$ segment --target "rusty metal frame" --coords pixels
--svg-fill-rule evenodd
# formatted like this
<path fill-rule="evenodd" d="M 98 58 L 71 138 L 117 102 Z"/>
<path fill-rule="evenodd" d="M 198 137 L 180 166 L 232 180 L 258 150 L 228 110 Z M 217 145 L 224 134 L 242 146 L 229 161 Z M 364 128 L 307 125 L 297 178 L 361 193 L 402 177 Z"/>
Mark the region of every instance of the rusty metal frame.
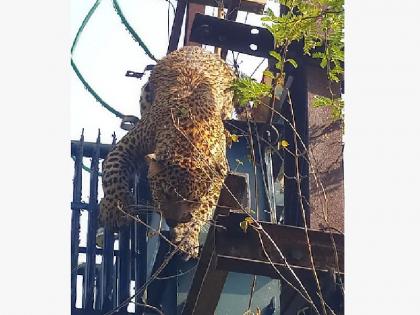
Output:
<path fill-rule="evenodd" d="M 299 227 L 260 222 L 261 226 L 284 255 L 285 259 L 282 258 L 278 251 L 266 235 L 251 226 L 244 232 L 239 225 L 247 215 L 240 213 L 231 212 L 227 215 L 218 214 L 216 220 L 216 227 L 211 228 L 202 252 L 189 294 L 182 314 L 214 314 L 228 271 L 286 279 L 290 283 L 298 287 L 295 275 L 309 286 L 313 277 L 305 229 Z M 320 279 L 328 279 L 332 271 L 340 277 L 344 275 L 344 238 L 342 234 L 313 230 L 308 230 L 315 267 Z M 291 292 L 288 298 L 291 304 L 296 299 L 296 295 Z M 329 281 L 324 281 L 325 286 L 329 285 Z M 290 272 L 289 267 L 294 271 L 294 275 Z"/>

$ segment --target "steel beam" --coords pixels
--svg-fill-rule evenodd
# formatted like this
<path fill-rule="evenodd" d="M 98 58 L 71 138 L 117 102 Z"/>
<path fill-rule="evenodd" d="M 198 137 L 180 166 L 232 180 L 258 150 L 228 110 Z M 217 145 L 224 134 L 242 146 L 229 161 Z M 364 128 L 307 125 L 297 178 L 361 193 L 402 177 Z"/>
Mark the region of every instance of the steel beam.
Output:
<path fill-rule="evenodd" d="M 97 146 L 99 147 L 99 158 L 104 159 L 107 155 L 111 149 L 113 147 L 109 144 L 97 144 L 93 142 L 84 142 L 83 145 L 83 157 L 93 157 L 95 151 Z M 79 155 L 80 147 L 79 149 L 81 141 L 72 140 L 71 143 L 71 155 L 75 157 L 78 153 Z"/>
<path fill-rule="evenodd" d="M 215 270 L 216 257 L 214 251 L 214 227 L 212 226 L 209 231 L 194 277 L 182 314 L 183 315 L 191 315 L 195 314 L 210 315 L 214 314 L 228 273 L 227 271 Z"/>
<path fill-rule="evenodd" d="M 215 252 L 217 256 L 217 269 L 267 276 L 274 278 L 281 278 L 272 265 L 287 270 L 286 262 L 290 267 L 308 271 L 312 270 L 305 229 L 300 227 L 291 226 L 260 222 L 263 230 L 255 229 L 250 225 L 244 233 L 239 224 L 245 219 L 246 215 L 237 213 L 231 213 L 227 216 L 219 216 L 217 222 L 218 229 L 215 234 Z M 344 273 L 344 236 L 341 234 L 308 229 L 308 233 L 315 269 L 326 272 L 333 270 L 338 273 Z M 277 249 L 281 251 L 283 258 Z"/>
<path fill-rule="evenodd" d="M 244 11 L 258 14 L 262 14 L 267 0 L 242 0 L 240 5 L 239 7 L 239 11 Z M 203 4 L 209 6 L 217 7 L 218 5 L 217 1 L 211 0 L 191 0 L 188 2 L 192 3 Z M 225 8 L 229 8 L 234 1 L 235 3 L 235 0 L 224 0 L 224 4 Z"/>

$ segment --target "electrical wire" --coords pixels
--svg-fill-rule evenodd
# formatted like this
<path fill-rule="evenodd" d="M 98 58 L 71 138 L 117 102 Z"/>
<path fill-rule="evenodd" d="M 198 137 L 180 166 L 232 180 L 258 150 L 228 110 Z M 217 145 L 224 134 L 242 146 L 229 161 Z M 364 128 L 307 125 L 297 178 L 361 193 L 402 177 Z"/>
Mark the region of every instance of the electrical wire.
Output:
<path fill-rule="evenodd" d="M 123 13 L 121 9 L 117 0 L 113 0 L 113 6 L 117 14 L 120 18 L 122 23 L 123 23 L 127 30 L 131 35 L 132 37 L 152 60 L 157 61 L 157 58 L 153 55 L 145 44 L 128 22 Z"/>
<path fill-rule="evenodd" d="M 80 72 L 73 60 L 72 58 L 71 61 L 71 65 L 76 74 L 81 82 L 82 82 L 84 86 L 88 91 L 95 99 L 98 102 L 105 108 L 119 118 L 122 119 L 125 115 L 115 109 L 103 100 L 94 90 L 84 78 L 82 74 Z"/>

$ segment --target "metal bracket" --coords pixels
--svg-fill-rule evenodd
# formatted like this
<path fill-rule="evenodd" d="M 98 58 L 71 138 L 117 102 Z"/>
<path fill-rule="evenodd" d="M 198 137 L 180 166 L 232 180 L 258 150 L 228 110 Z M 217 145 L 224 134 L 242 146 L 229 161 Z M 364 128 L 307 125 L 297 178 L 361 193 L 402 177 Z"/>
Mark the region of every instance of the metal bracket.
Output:
<path fill-rule="evenodd" d="M 127 77 L 134 77 L 140 79 L 143 77 L 144 73 L 141 73 L 133 71 L 127 70 L 126 74 L 124 75 Z"/>
<path fill-rule="evenodd" d="M 132 77 L 140 79 L 142 79 L 142 78 L 146 71 L 150 71 L 153 70 L 154 66 L 155 65 L 147 65 L 143 72 L 142 73 L 129 70 L 128 69 L 125 75 L 127 77 Z"/>
<path fill-rule="evenodd" d="M 137 123 L 139 122 L 139 118 L 135 116 L 129 115 L 127 115 L 123 117 L 120 125 L 120 128 L 124 130 L 129 131 L 134 128 Z"/>
<path fill-rule="evenodd" d="M 274 50 L 274 39 L 272 34 L 265 28 L 250 25 L 222 19 L 201 14 L 196 14 L 191 30 L 190 41 L 198 42 L 198 43 L 220 47 L 230 50 L 243 53 L 254 56 L 268 58 L 270 51 Z"/>

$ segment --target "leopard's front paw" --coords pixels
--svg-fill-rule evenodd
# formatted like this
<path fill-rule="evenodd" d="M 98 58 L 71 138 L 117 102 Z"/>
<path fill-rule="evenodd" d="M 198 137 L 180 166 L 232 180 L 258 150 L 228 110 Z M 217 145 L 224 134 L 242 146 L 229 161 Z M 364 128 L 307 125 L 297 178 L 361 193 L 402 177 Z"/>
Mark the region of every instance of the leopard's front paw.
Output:
<path fill-rule="evenodd" d="M 178 247 L 181 253 L 181 257 L 186 261 L 192 258 L 197 258 L 199 254 L 199 235 L 192 229 L 186 224 L 180 224 L 174 228 L 173 227 L 172 234 L 172 240 Z"/>

